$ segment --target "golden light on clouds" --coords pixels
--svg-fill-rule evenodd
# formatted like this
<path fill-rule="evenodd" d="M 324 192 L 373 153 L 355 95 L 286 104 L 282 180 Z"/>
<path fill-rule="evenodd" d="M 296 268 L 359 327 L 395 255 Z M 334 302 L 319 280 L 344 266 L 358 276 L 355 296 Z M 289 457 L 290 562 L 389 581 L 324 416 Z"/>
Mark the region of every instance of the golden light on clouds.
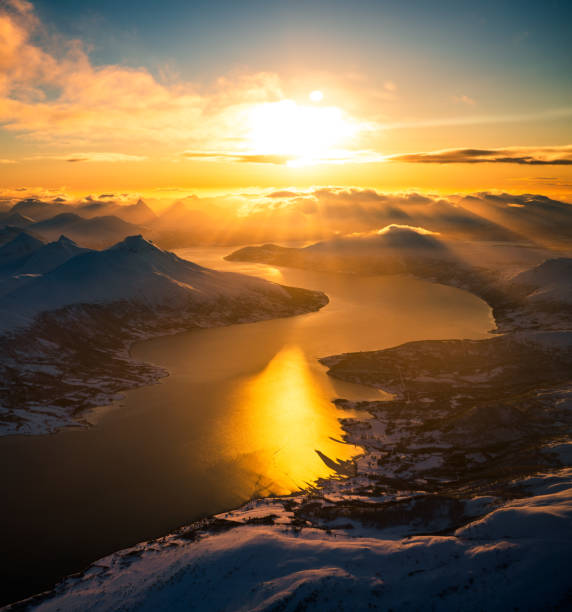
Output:
<path fill-rule="evenodd" d="M 2 145 L 0 180 L 5 188 L 31 187 L 76 190 L 136 190 L 140 192 L 169 187 L 199 190 L 223 190 L 254 187 L 306 187 L 337 184 L 400 190 L 413 188 L 446 192 L 525 188 L 571 197 L 570 124 L 572 109 L 568 99 L 555 98 L 544 104 L 490 104 L 499 97 L 473 86 L 463 90 L 457 81 L 422 86 L 426 75 L 413 68 L 382 64 L 377 73 L 360 63 L 358 69 L 341 70 L 340 57 L 317 69 L 307 62 L 227 65 L 196 78 L 192 72 L 157 71 L 143 61 L 132 66 L 110 57 L 96 62 L 89 42 L 55 32 L 41 20 L 32 3 L 21 0 L 0 0 L 0 134 Z M 451 172 L 450 163 L 462 164 L 463 172 Z"/>

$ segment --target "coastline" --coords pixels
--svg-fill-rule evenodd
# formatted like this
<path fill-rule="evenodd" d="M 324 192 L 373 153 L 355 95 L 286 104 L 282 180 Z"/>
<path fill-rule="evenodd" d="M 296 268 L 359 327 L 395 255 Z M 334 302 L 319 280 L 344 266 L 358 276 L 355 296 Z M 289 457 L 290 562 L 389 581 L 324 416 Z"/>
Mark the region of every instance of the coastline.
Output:
<path fill-rule="evenodd" d="M 355 474 L 349 477 L 346 466 L 339 466 L 345 475 L 320 481 L 316 487 L 288 496 L 256 499 L 234 510 L 199 521 L 165 536 L 110 555 L 28 603 L 36 609 L 50 610 L 62 605 L 74 610 L 88 603 L 105 610 L 105 601 L 119 601 L 129 610 L 182 585 L 201 592 L 200 568 L 216 567 L 217 574 L 225 569 L 253 586 L 250 598 L 243 587 L 226 595 L 248 606 L 272 602 L 286 605 L 312 597 L 327 599 L 327 581 L 340 582 L 336 567 L 346 575 L 355 564 L 355 551 L 370 550 L 384 567 L 413 547 L 420 552 L 400 561 L 403 572 L 377 586 L 353 573 L 351 583 L 369 605 L 378 602 L 382 592 L 398 607 L 405 604 L 396 586 L 406 576 L 409 582 L 435 580 L 442 586 L 436 595 L 447 605 L 467 605 L 459 585 L 471 572 L 470 588 L 476 610 L 487 601 L 494 567 L 499 576 L 494 582 L 513 585 L 489 609 L 519 601 L 525 610 L 532 600 L 526 583 L 545 566 L 551 568 L 551 580 L 534 596 L 556 606 L 567 598 L 566 577 L 555 568 L 567 558 L 566 521 L 540 529 L 556 507 L 563 517 L 572 511 L 572 485 L 569 407 L 572 403 L 568 366 L 572 364 L 572 333 L 563 330 L 539 331 L 536 313 L 527 331 L 525 314 L 509 310 L 501 333 L 485 340 L 419 341 L 379 351 L 331 356 L 320 360 L 336 378 L 373 386 L 394 393 L 394 400 L 379 402 L 336 402 L 342 407 L 368 412 L 369 418 L 342 419 L 345 440 L 366 450 L 354 460 Z M 299 548 L 324 553 L 313 574 L 293 589 L 291 574 L 270 580 L 271 571 L 261 562 L 241 569 L 239 559 L 261 541 L 272 553 L 299 556 Z M 512 532 L 504 517 L 515 513 L 531 530 L 527 539 Z M 451 569 L 447 578 L 440 569 L 427 567 L 427 554 L 437 548 L 440 566 Z M 478 560 L 474 565 L 452 569 L 463 556 Z M 339 560 L 339 550 L 347 546 L 351 549 L 346 565 Z M 216 597 L 203 593 L 202 610 L 215 603 Z M 419 372 L 418 361 L 435 364 L 433 371 Z M 101 593 L 97 604 L 89 593 L 96 583 Z M 554 541 L 565 542 L 555 550 Z M 125 597 L 118 588 L 130 590 Z M 565 366 L 555 372 L 553 364 Z M 409 366 L 416 376 L 402 369 Z M 559 327 L 558 316 L 551 327 Z M 459 367 L 467 371 L 459 378 Z"/>

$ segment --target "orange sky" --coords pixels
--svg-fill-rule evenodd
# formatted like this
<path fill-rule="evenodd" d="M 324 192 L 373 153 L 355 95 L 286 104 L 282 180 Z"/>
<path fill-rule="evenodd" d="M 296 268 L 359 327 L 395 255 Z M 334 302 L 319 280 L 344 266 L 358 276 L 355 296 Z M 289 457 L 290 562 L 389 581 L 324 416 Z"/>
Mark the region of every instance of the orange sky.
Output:
<path fill-rule="evenodd" d="M 499 69 L 489 57 L 473 57 L 461 41 L 454 56 L 436 31 L 426 33 L 421 22 L 404 26 L 433 37 L 431 45 L 412 62 L 413 47 L 396 48 L 389 61 L 372 67 L 370 49 L 363 43 L 363 63 L 346 60 L 332 48 L 332 63 L 305 64 L 297 57 L 272 59 L 271 66 L 263 65 L 259 48 L 251 65 L 238 65 L 218 48 L 211 68 L 196 66 L 197 78 L 182 73 L 185 59 L 158 58 L 159 71 L 150 59 L 137 66 L 116 56 L 103 57 L 97 43 L 59 29 L 73 17 L 48 10 L 55 3 L 7 0 L 0 9 L 0 184 L 6 193 L 26 187 L 28 193 L 49 189 L 78 195 L 106 191 L 127 191 L 153 197 L 177 194 L 326 185 L 370 187 L 386 191 L 421 190 L 443 193 L 495 190 L 547 193 L 564 200 L 572 199 L 572 104 L 569 79 L 565 83 L 553 64 L 535 47 L 525 47 L 529 38 L 538 44 L 544 31 L 507 39 L 505 51 L 506 90 L 502 90 Z M 527 54 L 546 64 L 546 71 L 525 74 Z M 359 34 L 367 28 L 364 20 L 361 32 L 354 23 L 347 36 L 356 35 L 355 53 L 359 52 Z M 120 29 L 113 12 L 103 15 L 114 28 Z M 462 78 L 463 70 L 472 71 L 472 78 Z"/>

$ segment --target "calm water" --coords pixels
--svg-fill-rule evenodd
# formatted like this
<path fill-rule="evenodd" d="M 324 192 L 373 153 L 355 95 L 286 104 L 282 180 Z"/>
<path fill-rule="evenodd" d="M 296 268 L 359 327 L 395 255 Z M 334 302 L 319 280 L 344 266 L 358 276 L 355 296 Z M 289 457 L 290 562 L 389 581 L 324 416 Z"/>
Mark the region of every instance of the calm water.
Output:
<path fill-rule="evenodd" d="M 0 438 L 2 473 L 1 567 L 3 603 L 48 588 L 56 579 L 112 551 L 164 533 L 199 517 L 233 507 L 255 495 L 288 492 L 331 472 L 314 451 L 319 450 L 332 458 L 347 459 L 360 450 L 338 442 L 342 433 L 337 419 L 341 415 L 331 403 L 332 398 L 370 399 L 383 397 L 382 392 L 330 380 L 316 358 L 334 353 L 382 348 L 417 339 L 485 337 L 493 325 L 488 306 L 466 292 L 403 277 L 362 278 L 273 268 L 265 265 L 226 263 L 220 257 L 229 250 L 184 250 L 179 254 L 204 265 L 255 274 L 280 283 L 325 291 L 332 302 L 319 312 L 292 318 L 190 332 L 140 343 L 133 348 L 134 357 L 164 366 L 172 373 L 159 384 L 129 392 L 118 408 L 101 412 L 94 427 L 88 430 L 68 430 L 52 436 Z"/>

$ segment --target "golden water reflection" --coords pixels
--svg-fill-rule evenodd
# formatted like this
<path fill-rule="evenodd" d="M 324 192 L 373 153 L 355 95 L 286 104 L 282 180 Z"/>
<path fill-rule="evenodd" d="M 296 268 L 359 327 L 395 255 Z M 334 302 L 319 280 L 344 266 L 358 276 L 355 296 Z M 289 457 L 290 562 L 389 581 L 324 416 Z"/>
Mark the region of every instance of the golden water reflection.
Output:
<path fill-rule="evenodd" d="M 347 460 L 359 453 L 360 449 L 352 445 L 341 443 L 332 438 L 340 438 L 343 434 L 338 418 L 343 415 L 342 411 L 333 409 L 328 396 L 332 395 L 325 390 L 312 372 L 306 356 L 298 345 L 284 346 L 261 372 L 245 380 L 238 393 L 233 420 L 233 429 L 222 431 L 221 446 L 229 451 L 229 456 L 238 457 L 243 449 L 247 449 L 252 472 L 264 475 L 257 484 L 256 494 L 284 494 L 335 473 L 317 454 L 316 449 L 332 459 Z"/>

